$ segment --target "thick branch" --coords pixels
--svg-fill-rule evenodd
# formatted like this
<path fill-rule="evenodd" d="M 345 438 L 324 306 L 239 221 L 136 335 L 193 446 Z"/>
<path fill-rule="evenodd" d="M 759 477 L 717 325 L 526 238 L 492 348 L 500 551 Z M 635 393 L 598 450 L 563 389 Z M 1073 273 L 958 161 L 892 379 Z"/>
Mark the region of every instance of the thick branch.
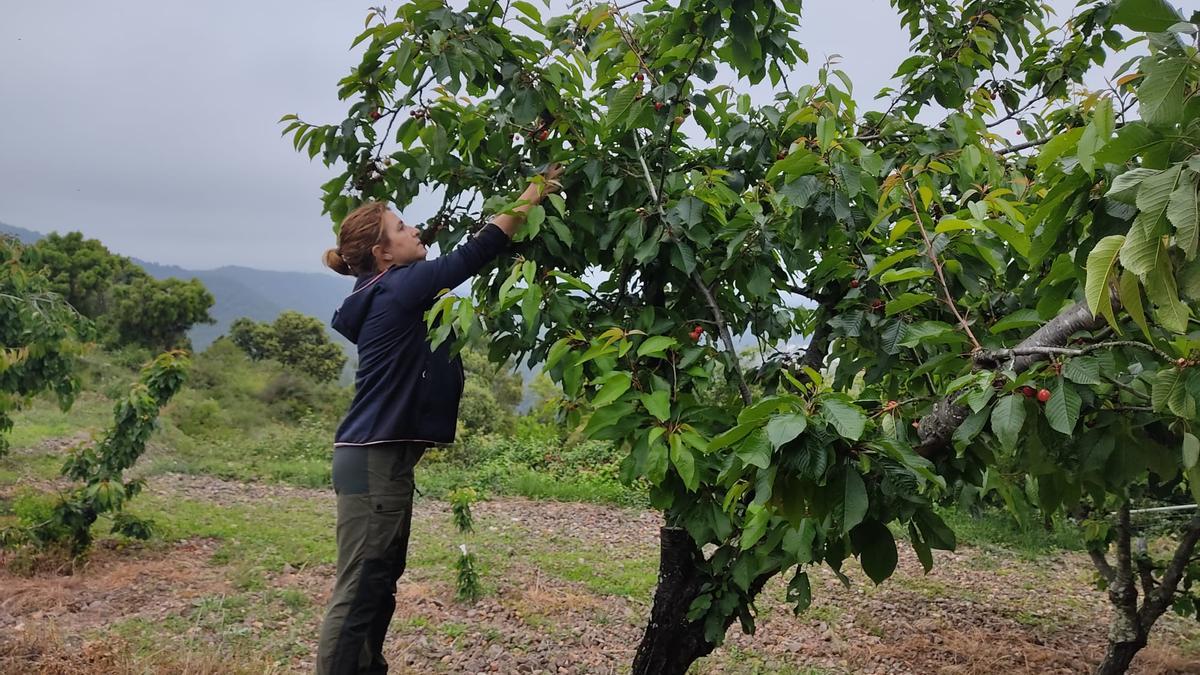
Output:
<path fill-rule="evenodd" d="M 1089 548 L 1088 553 L 1097 571 L 1104 580 L 1110 584 L 1115 580 L 1115 573 L 1107 559 L 1104 552 L 1102 551 Z"/>
<path fill-rule="evenodd" d="M 920 421 L 918 431 L 920 442 L 915 450 L 923 456 L 928 457 L 949 446 L 953 433 L 971 412 L 968 407 L 955 403 L 957 396 L 950 395 L 935 403 L 933 411 Z M 1094 330 L 1104 324 L 1104 319 L 1093 315 L 1085 302 L 1079 302 L 1058 315 L 1013 348 L 1019 350 L 1041 347 L 1060 347 L 1066 344 L 1074 333 L 1083 330 Z M 1027 355 L 1016 355 L 1009 363 L 1012 370 L 1018 373 L 1025 371 L 1035 363 L 1046 358 L 1045 353 L 1032 353 Z M 996 362 L 980 362 L 977 357 L 976 368 L 993 368 L 997 366 Z"/>
<path fill-rule="evenodd" d="M 1082 356 L 1094 351 L 1112 348 L 1127 347 L 1144 349 L 1153 353 L 1165 361 L 1172 361 L 1171 356 L 1151 344 L 1130 340 L 1099 342 L 1079 348 L 1071 348 L 1048 346 L 1020 346 L 1010 349 L 987 350 L 975 357 L 976 362 L 987 367 L 996 367 L 1005 362 L 1021 356 L 1050 356 L 1054 355 L 1073 356 Z"/>

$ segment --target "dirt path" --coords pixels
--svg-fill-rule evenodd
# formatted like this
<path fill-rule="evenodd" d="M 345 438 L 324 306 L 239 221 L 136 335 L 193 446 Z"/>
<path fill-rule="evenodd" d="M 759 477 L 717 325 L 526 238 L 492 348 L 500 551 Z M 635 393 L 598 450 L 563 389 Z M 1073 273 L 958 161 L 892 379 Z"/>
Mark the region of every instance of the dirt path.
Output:
<path fill-rule="evenodd" d="M 731 630 L 726 644 L 696 668 L 697 673 L 876 673 L 926 675 L 930 673 L 1085 673 L 1103 650 L 1107 610 L 1103 596 L 1091 587 L 1089 569 L 1081 555 L 1065 555 L 1028 562 L 1003 552 L 974 549 L 939 555 L 934 572 L 924 576 L 914 555 L 903 547 L 897 575 L 877 589 L 859 573 L 848 590 L 823 570 L 814 574 L 814 606 L 798 618 L 782 603 L 784 580 L 774 579 L 761 598 L 757 635 Z M 490 593 L 474 607 L 456 603 L 445 570 L 414 567 L 401 579 L 387 656 L 398 673 L 626 673 L 647 612 L 648 594 L 597 591 L 600 583 L 637 585 L 653 578 L 658 514 L 597 505 L 502 499 L 475 505 L 476 525 L 506 569 L 486 579 Z M 310 672 L 316 629 L 334 571 L 330 564 L 272 572 L 253 598 L 263 601 L 285 594 L 306 611 L 248 614 L 245 620 L 215 631 L 205 621 L 213 598 L 235 597 L 241 591 L 220 559 L 218 540 L 192 539 L 158 547 L 98 547 L 88 566 L 71 577 L 46 573 L 27 578 L 0 572 L 0 672 L 140 672 L 146 663 L 118 667 L 85 655 L 113 651 L 120 641 L 105 627 L 138 619 L 145 625 L 178 627 L 181 634 L 167 633 L 154 672 Z M 302 503 L 333 512 L 330 492 L 275 485 L 235 483 L 199 476 L 163 475 L 150 480 L 150 493 L 232 506 L 278 504 L 283 518 L 289 505 Z M 1200 673 L 1200 630 L 1173 617 L 1135 664 L 1138 673 Z M 248 652 L 226 649 L 227 657 L 180 666 L 179 655 L 207 640 L 217 652 L 229 633 L 266 643 L 286 657 L 230 667 Z M 414 517 L 414 539 L 442 537 L 449 521 L 444 503 L 420 499 Z M 589 566 L 603 564 L 603 575 L 588 577 Z"/>

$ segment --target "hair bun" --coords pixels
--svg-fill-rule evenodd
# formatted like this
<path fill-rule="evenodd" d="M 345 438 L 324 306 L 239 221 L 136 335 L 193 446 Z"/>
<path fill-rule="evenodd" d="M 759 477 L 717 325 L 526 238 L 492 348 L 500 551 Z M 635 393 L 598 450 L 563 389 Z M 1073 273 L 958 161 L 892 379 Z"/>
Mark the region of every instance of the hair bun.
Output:
<path fill-rule="evenodd" d="M 324 264 L 331 269 L 336 272 L 343 275 L 353 276 L 353 271 L 343 256 L 339 253 L 338 249 L 331 249 L 326 250 L 323 259 Z"/>

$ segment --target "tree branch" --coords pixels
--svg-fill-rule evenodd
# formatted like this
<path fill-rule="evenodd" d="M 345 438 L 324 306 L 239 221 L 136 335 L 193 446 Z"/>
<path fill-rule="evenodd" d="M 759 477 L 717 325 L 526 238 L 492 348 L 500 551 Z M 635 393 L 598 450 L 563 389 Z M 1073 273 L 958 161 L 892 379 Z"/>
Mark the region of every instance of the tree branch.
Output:
<path fill-rule="evenodd" d="M 1187 567 L 1192 554 L 1200 540 L 1200 513 L 1189 521 L 1172 557 L 1162 575 L 1160 583 L 1153 596 L 1149 597 L 1142 610 L 1144 621 L 1147 617 L 1152 621 L 1162 614 L 1171 604 L 1178 586 Z"/>
<path fill-rule="evenodd" d="M 725 345 L 744 405 L 748 406 L 752 405 L 752 396 L 741 369 L 731 332 L 714 297 L 697 271 L 693 270 L 692 279 L 695 285 L 702 294 L 712 313 L 717 324 L 720 336 Z"/>
<path fill-rule="evenodd" d="M 976 350 L 981 350 L 981 345 L 964 317 L 959 311 L 948 287 L 942 266 L 933 247 L 930 239 L 920 217 L 915 198 L 907 182 L 902 182 L 913 212 L 913 216 L 919 228 L 927 250 L 928 256 L 934 267 L 944 294 L 944 300 L 964 330 Z"/>
<path fill-rule="evenodd" d="M 950 395 L 935 403 L 932 411 L 920 420 L 918 430 L 919 444 L 913 449 L 924 457 L 930 457 L 949 445 L 954 432 L 971 412 L 970 408 L 956 403 L 957 395 Z M 1014 349 L 1025 349 L 1036 347 L 1065 345 L 1074 333 L 1083 330 L 1094 330 L 1105 324 L 1104 318 L 1094 316 L 1085 302 L 1079 302 L 1064 311 L 1018 344 Z M 1038 361 L 1046 358 L 1046 354 L 1036 353 L 1027 355 L 1019 355 L 1011 360 L 1011 370 L 1020 374 Z M 976 368 L 988 368 L 988 364 L 977 361 Z"/>
<path fill-rule="evenodd" d="M 1170 355 L 1150 344 L 1129 340 L 1096 343 L 1078 348 L 1070 348 L 1050 346 L 1032 346 L 1024 347 L 1020 346 L 1009 349 L 988 350 L 979 354 L 975 358 L 976 362 L 987 367 L 995 367 L 1018 356 L 1046 356 L 1059 355 L 1076 357 L 1085 355 L 1091 352 L 1110 348 L 1127 347 L 1143 349 L 1151 352 L 1165 361 L 1170 362 L 1174 360 Z"/>
<path fill-rule="evenodd" d="M 1088 553 L 1095 567 L 1102 578 L 1111 585 L 1115 578 L 1115 572 L 1107 560 L 1104 552 L 1089 548 Z"/>
<path fill-rule="evenodd" d="M 1048 142 L 1055 137 L 1050 136 L 1006 147 L 995 151 L 997 155 L 1002 155 L 1042 145 Z"/>

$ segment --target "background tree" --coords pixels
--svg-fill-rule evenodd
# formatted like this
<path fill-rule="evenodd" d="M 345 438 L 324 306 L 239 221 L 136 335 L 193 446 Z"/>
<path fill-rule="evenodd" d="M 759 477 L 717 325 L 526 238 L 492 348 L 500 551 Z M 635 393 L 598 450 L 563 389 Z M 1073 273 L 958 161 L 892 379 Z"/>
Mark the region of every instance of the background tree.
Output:
<path fill-rule="evenodd" d="M 159 349 L 190 348 L 187 331 L 197 323 L 215 323 L 209 312 L 215 299 L 198 279 L 184 281 L 173 278 L 158 280 L 146 277 L 136 279 L 127 284 L 115 286 L 111 289 L 112 307 L 101 322 L 110 327 L 112 340 L 117 344 L 133 344 Z"/>
<path fill-rule="evenodd" d="M 794 37 L 801 6 L 795 1 L 728 0 L 580 7 L 567 16 L 543 18 L 531 3 L 469 2 L 462 12 L 435 0 L 421 0 L 369 17 L 362 62 L 340 82 L 339 97 L 353 99 L 345 122 L 323 126 L 284 116 L 297 147 L 347 169 L 324 185 L 326 210 L 336 223 L 361 198 L 389 199 L 403 209 L 426 184 L 445 186 L 444 202 L 426 230 L 445 249 L 463 237 L 549 160 L 567 161 L 563 193 L 533 209 L 509 256 L 475 281 L 472 298 L 443 297 L 429 314 L 434 339 L 491 337 L 490 357 L 539 360 L 566 394 L 564 420 L 625 450 L 624 477 L 650 481 L 652 503 L 664 512 L 659 582 L 634 673 L 680 673 L 719 644 L 733 620 L 753 631 L 753 600 L 774 574 L 789 573 L 788 596 L 799 612 L 812 600 L 807 568 L 824 563 L 838 575 L 852 556 L 876 584 L 893 573 L 898 552 L 888 523 L 900 524 L 927 570 L 933 549 L 954 548 L 954 536 L 931 507 L 953 486 L 968 485 L 1021 509 L 1096 514 L 1092 539 L 1098 567 L 1120 609 L 1102 672 L 1120 672 L 1140 647 L 1160 605 L 1186 605 L 1196 539 L 1189 524 L 1167 566 L 1137 563 L 1127 549 L 1128 529 L 1103 518 L 1149 492 L 1174 494 L 1197 482 L 1192 354 L 1200 345 L 1189 329 L 1194 296 L 1196 150 L 1200 147 L 1195 15 L 1186 21 L 1161 0 L 1082 2 L 1068 22 L 1052 23 L 1043 6 L 1029 0 L 894 2 L 913 44 L 876 110 L 861 107 L 845 74 L 826 63 L 811 84 L 788 83 L 793 65 L 808 57 Z M 736 358 L 733 337 L 747 333 L 767 346 L 804 334 L 809 346 L 747 372 Z M 720 68 L 755 83 L 769 77 L 776 98 L 764 106 L 714 80 Z M 1083 89 L 1083 75 L 1122 51 L 1109 91 Z M 1014 144 L 995 131 L 1007 122 L 1027 140 Z M 1103 560 L 1108 540 L 1116 541 L 1117 566 Z M 1150 34 L 1128 43 L 1116 26 Z"/>
<path fill-rule="evenodd" d="M 198 280 L 182 281 L 177 279 L 155 280 L 127 257 L 113 254 L 97 240 L 84 238 L 80 232 L 64 234 L 51 233 L 23 252 L 24 264 L 43 271 L 52 283 L 52 289 L 61 294 L 71 306 L 96 323 L 105 342 L 111 346 L 138 345 L 156 349 L 190 346 L 185 333 L 197 323 L 214 323 L 209 311 L 215 300 Z"/>
<path fill-rule="evenodd" d="M 149 277 L 141 268 L 126 257 L 113 254 L 97 239 L 84 239 L 81 232 L 71 232 L 64 235 L 51 233 L 23 251 L 24 263 L 32 267 L 45 270 L 52 283 L 53 290 L 61 295 L 82 314 L 96 320 L 111 307 L 111 291 L 113 287 Z"/>
<path fill-rule="evenodd" d="M 269 358 L 294 368 L 320 382 L 335 381 L 344 368 L 347 358 L 342 348 L 330 341 L 322 323 L 316 319 L 294 311 L 284 311 L 271 323 L 258 323 L 246 318 L 237 319 L 231 324 L 229 338 L 255 360 Z"/>
<path fill-rule="evenodd" d="M 24 265 L 22 246 L 14 239 L 0 236 L 0 456 L 8 450 L 7 435 L 13 425 L 11 415 L 33 396 L 44 391 L 54 392 L 64 411 L 70 407 L 80 387 L 77 365 L 85 343 L 92 335 L 92 325 L 52 290 L 54 284 L 36 269 Z"/>

